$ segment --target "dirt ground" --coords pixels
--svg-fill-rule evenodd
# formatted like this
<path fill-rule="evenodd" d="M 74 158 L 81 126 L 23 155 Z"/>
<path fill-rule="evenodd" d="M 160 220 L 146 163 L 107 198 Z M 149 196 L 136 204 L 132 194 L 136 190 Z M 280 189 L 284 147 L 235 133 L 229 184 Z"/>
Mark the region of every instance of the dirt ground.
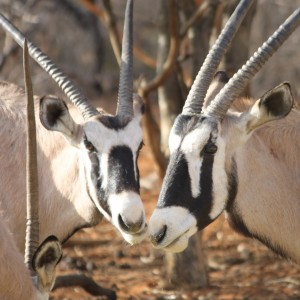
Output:
<path fill-rule="evenodd" d="M 253 240 L 244 238 L 231 230 L 222 216 L 204 231 L 204 247 L 207 258 L 207 265 L 210 283 L 209 287 L 195 290 L 186 290 L 178 288 L 178 290 L 166 290 L 161 288 L 162 276 L 163 253 L 154 252 L 148 240 L 137 246 L 128 246 L 108 221 L 103 221 L 95 228 L 82 230 L 73 236 L 64 246 L 64 257 L 58 266 L 58 275 L 66 274 L 83 273 L 92 278 L 103 287 L 112 289 L 116 291 L 118 299 L 125 300 L 179 300 L 183 299 L 194 300 L 237 299 L 250 300 L 271 300 L 300 299 L 300 267 L 278 257 L 260 243 Z M 153 160 L 147 145 L 142 151 L 139 163 L 140 167 L 142 184 L 141 195 L 145 205 L 148 218 L 154 208 L 159 190 L 159 184 L 155 174 L 155 169 Z M 50 294 L 52 300 L 105 299 L 89 295 L 81 288 L 60 288 Z"/>

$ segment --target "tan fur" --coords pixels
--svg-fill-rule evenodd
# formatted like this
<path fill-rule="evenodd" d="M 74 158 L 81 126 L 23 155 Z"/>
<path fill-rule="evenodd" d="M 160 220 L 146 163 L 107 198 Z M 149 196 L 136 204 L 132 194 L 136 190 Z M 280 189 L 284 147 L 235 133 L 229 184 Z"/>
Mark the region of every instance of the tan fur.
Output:
<path fill-rule="evenodd" d="M 40 205 L 40 241 L 44 240 L 47 236 L 53 234 L 62 240 L 72 233 L 74 229 L 87 224 L 93 225 L 99 221 L 100 215 L 91 201 L 82 182 L 83 171 L 77 162 L 81 159 L 78 150 L 67 142 L 62 135 L 56 132 L 47 131 L 41 124 L 37 112 L 36 112 L 37 128 L 37 137 L 39 173 Z M 26 211 L 25 198 L 25 154 L 26 150 L 25 99 L 23 90 L 11 84 L 1 82 L 0 87 L 0 157 L 1 173 L 0 188 L 1 192 L 0 205 L 0 215 L 3 219 L 12 233 L 19 249 L 23 253 L 24 248 Z M 36 110 L 39 104 L 36 97 Z M 75 119 L 79 116 L 75 114 Z"/>
<path fill-rule="evenodd" d="M 226 155 L 227 169 L 231 168 L 232 156 L 236 160 L 238 179 L 238 190 L 234 205 L 234 209 L 252 234 L 259 236 L 262 240 L 267 239 L 275 248 L 279 247 L 285 254 L 296 262 L 300 264 L 300 241 L 297 237 L 300 227 L 300 111 L 294 108 L 288 116 L 282 119 L 267 123 L 256 130 L 246 142 L 242 142 L 243 137 L 235 123 L 235 117 L 226 116 L 223 128 L 223 133 L 227 141 L 227 148 Z M 249 99 L 241 99 L 234 104 L 234 108 L 244 111 L 253 101 Z"/>
<path fill-rule="evenodd" d="M 0 274 L 1 278 L 0 283 L 0 299 L 7 300 L 34 299 L 35 288 L 33 286 L 29 272 L 25 266 L 23 259 L 23 257 L 17 248 L 14 242 L 11 234 L 6 229 L 4 224 L 0 218 Z"/>

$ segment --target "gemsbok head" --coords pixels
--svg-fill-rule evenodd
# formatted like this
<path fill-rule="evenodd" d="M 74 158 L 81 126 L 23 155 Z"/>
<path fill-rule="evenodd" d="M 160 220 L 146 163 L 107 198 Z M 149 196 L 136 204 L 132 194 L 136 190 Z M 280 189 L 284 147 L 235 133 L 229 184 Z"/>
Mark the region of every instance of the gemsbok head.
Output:
<path fill-rule="evenodd" d="M 217 67 L 243 17 L 253 1 L 242 0 L 231 17 L 209 53 L 193 84 L 182 111 L 175 121 L 169 137 L 170 159 L 157 204 L 149 222 L 150 239 L 155 247 L 175 252 L 183 251 L 187 247 L 190 236 L 203 229 L 225 211 L 231 224 L 238 230 L 249 236 L 257 238 L 275 251 L 300 263 L 300 243 L 294 234 L 300 230 L 299 171 L 300 160 L 299 156 L 300 138 L 299 133 L 300 116 L 298 110 L 292 109 L 293 101 L 289 83 L 283 83 L 266 93 L 257 101 L 238 97 L 251 79 L 297 27 L 300 23 L 300 8 L 296 10 L 229 81 L 225 73 L 219 72 L 214 76 Z"/>
<path fill-rule="evenodd" d="M 76 123 L 64 101 L 54 96 L 46 96 L 40 99 L 39 112 L 40 122 L 37 122 L 37 135 L 40 189 L 41 239 L 46 238 L 50 233 L 56 235 L 60 241 L 64 241 L 79 229 L 97 224 L 103 214 L 120 231 L 126 241 L 132 244 L 139 242 L 145 237 L 147 230 L 144 209 L 139 193 L 139 173 L 137 161 L 143 142 L 141 120 L 144 108 L 141 99 L 133 94 L 133 0 L 127 0 L 122 47 L 122 57 L 116 114 L 110 115 L 93 107 L 75 84 L 39 49 L 28 41 L 29 54 L 57 83 L 81 114 L 84 120 L 81 124 Z M 5 196 L 0 198 L 0 209 L 4 212 L 9 228 L 17 239 L 18 247 L 22 248 L 24 237 L 22 231 L 25 227 L 22 209 L 25 205 L 24 196 L 20 194 L 25 187 L 23 170 L 24 158 L 22 151 L 24 144 L 23 132 L 25 111 L 24 106 L 24 91 L 12 84 L 0 83 L 0 121 L 1 125 L 0 136 L 10 144 L 14 144 L 13 148 L 3 147 L 0 161 L 6 169 L 5 175 L 0 180 L 0 187 L 4 189 Z M 4 16 L 0 15 L 0 25 L 23 47 L 25 36 L 10 23 Z M 14 209 L 17 200 L 19 209 Z M 12 159 L 6 159 L 8 154 Z M 14 181 L 14 187 L 9 183 Z"/>

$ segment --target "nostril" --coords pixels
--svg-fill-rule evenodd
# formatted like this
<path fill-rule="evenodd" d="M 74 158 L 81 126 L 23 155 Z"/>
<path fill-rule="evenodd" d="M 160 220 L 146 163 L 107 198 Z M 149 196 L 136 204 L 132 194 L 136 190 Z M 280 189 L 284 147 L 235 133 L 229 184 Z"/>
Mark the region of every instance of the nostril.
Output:
<path fill-rule="evenodd" d="M 165 224 L 156 234 L 152 235 L 151 240 L 153 244 L 157 245 L 161 243 L 165 237 L 167 232 L 167 227 Z"/>
<path fill-rule="evenodd" d="M 133 222 L 135 223 L 129 222 L 123 219 L 121 215 L 118 216 L 118 221 L 121 228 L 123 230 L 127 232 L 134 233 L 136 233 L 140 231 L 142 227 L 143 223 L 143 217 L 142 215 L 138 222 Z"/>

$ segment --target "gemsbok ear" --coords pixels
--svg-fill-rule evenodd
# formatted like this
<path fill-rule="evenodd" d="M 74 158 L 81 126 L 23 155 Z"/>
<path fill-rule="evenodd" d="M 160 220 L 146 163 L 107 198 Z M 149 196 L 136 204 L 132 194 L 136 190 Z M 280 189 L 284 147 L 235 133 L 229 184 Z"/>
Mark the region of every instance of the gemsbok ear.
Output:
<path fill-rule="evenodd" d="M 225 85 L 229 80 L 229 78 L 227 74 L 223 71 L 218 71 L 214 76 L 214 77 L 209 87 L 204 101 L 202 110 L 205 111 L 205 108 L 209 106 L 211 102 Z"/>
<path fill-rule="evenodd" d="M 255 103 L 247 112 L 243 113 L 241 117 L 246 128 L 245 129 L 248 134 L 253 130 L 267 122 L 285 117 L 291 110 L 293 105 L 294 101 L 289 83 L 284 82 L 271 90 L 267 92 L 258 100 Z"/>
<path fill-rule="evenodd" d="M 40 290 L 46 292 L 50 292 L 53 286 L 55 278 L 55 270 L 56 266 L 62 258 L 62 248 L 60 243 L 55 236 L 49 236 L 38 248 L 35 253 L 32 259 L 32 266 L 38 275 L 38 283 Z"/>
<path fill-rule="evenodd" d="M 54 96 L 46 96 L 40 99 L 40 120 L 44 127 L 51 131 L 57 131 L 62 133 L 71 143 L 76 144 L 79 142 L 78 132 L 80 131 L 80 125 L 76 124 L 70 114 L 67 106 L 64 101 Z"/>

